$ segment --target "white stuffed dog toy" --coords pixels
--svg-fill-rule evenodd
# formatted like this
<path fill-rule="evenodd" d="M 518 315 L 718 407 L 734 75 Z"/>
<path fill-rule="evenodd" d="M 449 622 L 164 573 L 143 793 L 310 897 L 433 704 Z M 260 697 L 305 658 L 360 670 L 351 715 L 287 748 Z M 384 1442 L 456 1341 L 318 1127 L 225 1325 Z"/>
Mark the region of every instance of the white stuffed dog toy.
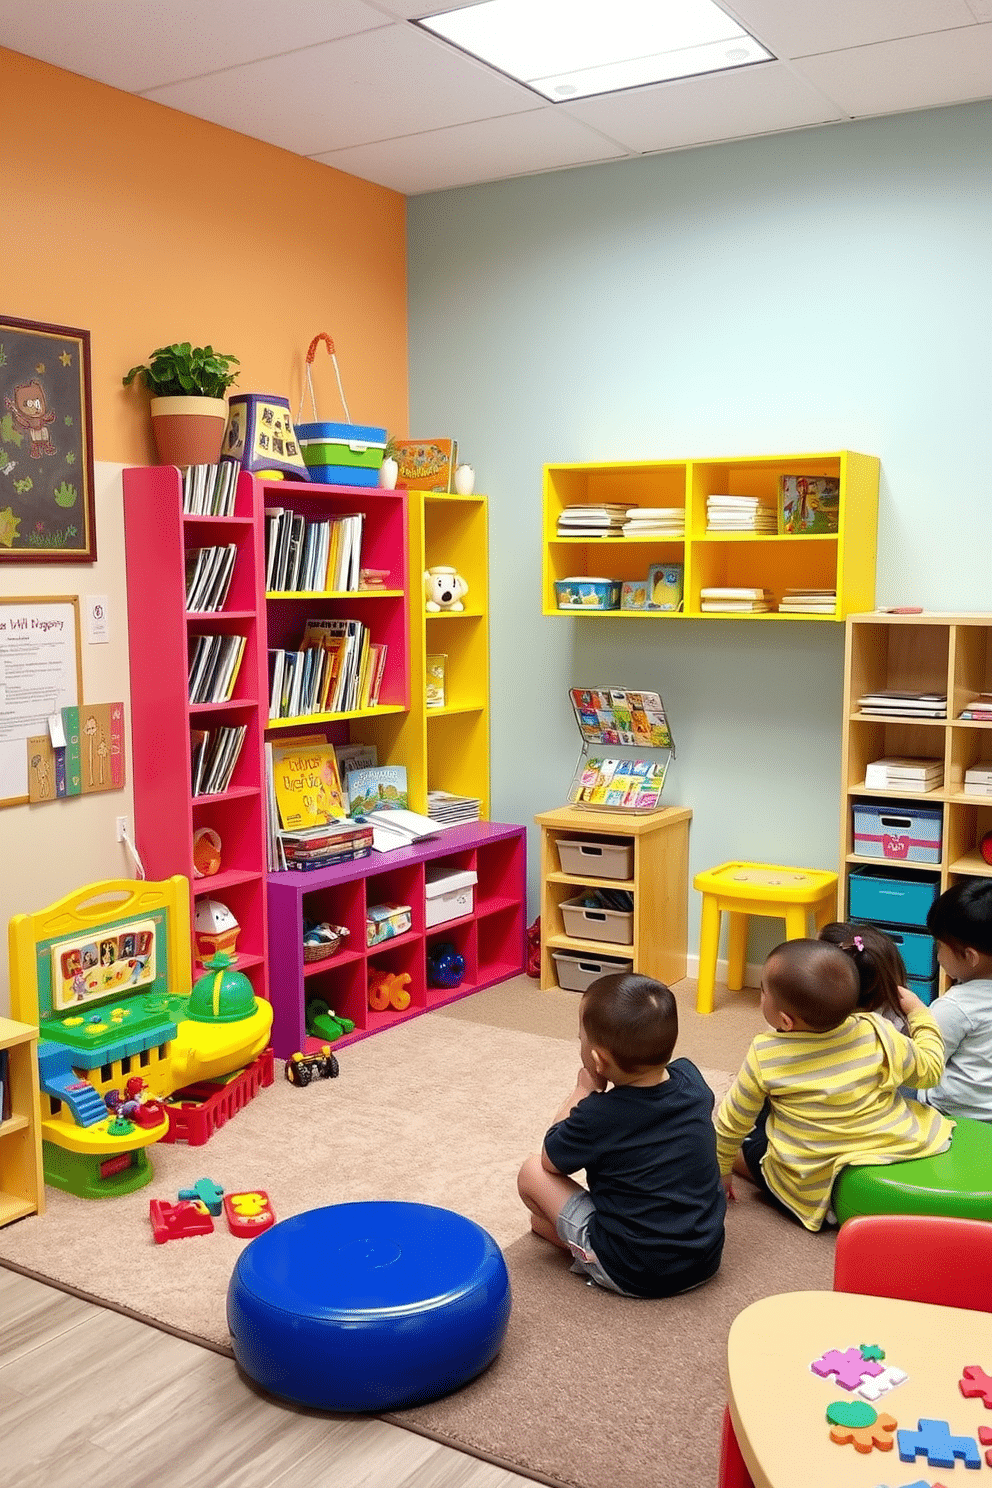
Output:
<path fill-rule="evenodd" d="M 455 611 L 464 611 L 462 598 L 468 591 L 468 583 L 451 567 L 435 566 L 424 572 L 424 584 L 427 612 L 436 612 L 444 610 Z"/>

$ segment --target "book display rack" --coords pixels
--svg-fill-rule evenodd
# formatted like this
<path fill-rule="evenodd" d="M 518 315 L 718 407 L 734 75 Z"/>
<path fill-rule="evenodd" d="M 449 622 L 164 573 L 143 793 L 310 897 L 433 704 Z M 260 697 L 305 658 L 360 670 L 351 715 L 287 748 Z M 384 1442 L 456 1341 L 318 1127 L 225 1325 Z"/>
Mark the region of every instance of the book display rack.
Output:
<path fill-rule="evenodd" d="M 992 864 L 983 856 L 982 841 L 992 830 L 992 793 L 985 794 L 984 781 L 992 778 L 992 718 L 983 715 L 982 696 L 992 690 L 992 613 L 852 614 L 847 620 L 842 765 L 840 914 L 876 923 L 898 940 L 913 988 L 922 995 L 936 994 L 938 977 L 933 943 L 925 929 L 926 912 L 937 895 L 954 883 L 992 876 Z"/>
<path fill-rule="evenodd" d="M 547 465 L 544 470 L 543 612 L 548 615 L 615 616 L 622 620 L 747 619 L 761 623 L 836 621 L 874 606 L 879 461 L 875 457 L 848 451 L 686 460 Z M 653 606 L 647 601 L 649 571 L 657 564 L 683 569 L 682 608 Z M 623 604 L 623 593 L 645 593 L 645 604 Z M 603 604 L 601 591 L 611 584 L 617 599 Z"/>
<path fill-rule="evenodd" d="M 579 809 L 640 814 L 658 809 L 669 765 L 676 755 L 669 723 L 660 694 L 648 691 L 616 688 L 572 688 L 569 694 L 581 740 L 581 746 L 567 800 Z"/>

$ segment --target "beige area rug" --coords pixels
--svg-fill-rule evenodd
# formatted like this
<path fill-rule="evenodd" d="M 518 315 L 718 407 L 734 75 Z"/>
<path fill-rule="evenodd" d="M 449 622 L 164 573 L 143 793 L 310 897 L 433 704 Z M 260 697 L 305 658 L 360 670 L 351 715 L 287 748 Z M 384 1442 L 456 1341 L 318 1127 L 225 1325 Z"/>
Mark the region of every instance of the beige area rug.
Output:
<path fill-rule="evenodd" d="M 518 1164 L 535 1149 L 578 1068 L 574 994 L 541 994 L 522 977 L 500 997 L 499 988 L 340 1051 L 341 1077 L 296 1090 L 277 1073 L 276 1082 L 201 1148 L 159 1145 L 153 1152 L 155 1180 L 136 1194 L 116 1200 L 84 1201 L 48 1189 L 48 1211 L 0 1230 L 0 1263 L 226 1353 L 231 1350 L 224 1309 L 228 1282 L 242 1245 L 219 1219 L 214 1235 L 155 1245 L 148 1220 L 149 1197 L 174 1199 L 179 1189 L 206 1175 L 227 1189 L 264 1188 L 279 1219 L 326 1204 L 368 1199 L 403 1200 L 441 1205 L 468 1216 L 489 1230 L 505 1251 L 513 1288 L 513 1310 L 504 1349 L 486 1374 L 449 1399 L 391 1416 L 390 1420 L 543 1481 L 586 1488 L 649 1488 L 714 1483 L 725 1388 L 725 1339 L 733 1316 L 751 1301 L 773 1292 L 830 1286 L 833 1245 L 828 1236 L 809 1236 L 747 1194 L 731 1211 L 723 1271 L 709 1286 L 680 1299 L 638 1303 L 596 1291 L 569 1273 L 566 1258 L 532 1236 L 514 1188 Z M 750 1033 L 747 1008 L 727 1018 L 720 1035 L 745 1043 Z M 710 1068 L 695 1056 L 718 1096 L 730 1077 Z M 693 1053 L 692 1013 L 685 1012 L 683 1050 Z M 514 1015 L 546 1032 L 501 1026 Z"/>

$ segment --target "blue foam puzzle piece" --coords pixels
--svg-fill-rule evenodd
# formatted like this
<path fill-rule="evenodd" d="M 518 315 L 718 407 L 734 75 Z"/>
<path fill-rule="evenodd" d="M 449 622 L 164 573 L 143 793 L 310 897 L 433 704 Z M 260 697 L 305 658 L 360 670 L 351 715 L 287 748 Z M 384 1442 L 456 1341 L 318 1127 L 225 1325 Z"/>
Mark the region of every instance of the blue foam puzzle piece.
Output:
<path fill-rule="evenodd" d="M 980 1469 L 981 1459 L 975 1439 L 964 1435 L 951 1436 L 948 1421 L 921 1417 L 918 1422 L 918 1431 L 898 1430 L 897 1437 L 900 1460 L 904 1462 L 914 1462 L 918 1454 L 924 1453 L 930 1467 L 954 1468 L 956 1458 L 961 1458 L 966 1468 Z"/>

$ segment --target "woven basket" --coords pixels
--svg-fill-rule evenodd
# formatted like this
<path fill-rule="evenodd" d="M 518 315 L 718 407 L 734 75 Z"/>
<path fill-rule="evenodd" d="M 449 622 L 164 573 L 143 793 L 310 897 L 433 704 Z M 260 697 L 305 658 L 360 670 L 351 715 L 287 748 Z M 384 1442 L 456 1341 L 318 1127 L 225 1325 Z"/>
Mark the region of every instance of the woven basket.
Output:
<path fill-rule="evenodd" d="M 333 926 L 327 926 L 333 933 L 333 938 L 314 944 L 303 944 L 303 954 L 305 963 L 312 963 L 326 959 L 337 953 L 348 932 L 343 927 Z"/>

